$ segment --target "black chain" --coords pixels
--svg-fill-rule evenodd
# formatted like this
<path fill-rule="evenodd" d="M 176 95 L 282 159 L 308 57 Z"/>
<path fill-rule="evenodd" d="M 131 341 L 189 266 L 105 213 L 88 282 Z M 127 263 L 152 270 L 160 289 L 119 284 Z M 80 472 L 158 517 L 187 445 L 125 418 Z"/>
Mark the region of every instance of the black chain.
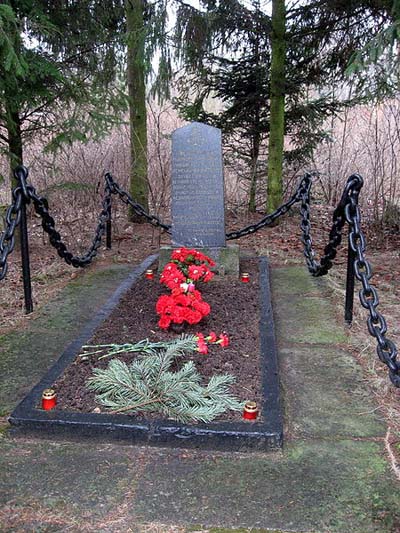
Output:
<path fill-rule="evenodd" d="M 312 245 L 312 239 L 310 233 L 311 228 L 310 219 L 310 201 L 311 179 L 308 180 L 301 191 L 301 210 L 302 219 L 301 223 L 302 235 L 302 241 L 304 245 L 304 253 L 308 269 L 313 276 L 321 276 L 326 274 L 333 265 L 333 261 L 337 255 L 337 251 L 342 239 L 342 230 L 346 222 L 345 209 L 355 185 L 362 179 L 359 175 L 354 174 L 348 178 L 340 200 L 333 214 L 332 221 L 332 226 L 329 235 L 329 240 L 324 249 L 324 254 L 319 263 L 314 259 L 315 255 Z"/>
<path fill-rule="evenodd" d="M 308 181 L 311 183 L 311 175 L 306 174 L 295 192 L 288 202 L 280 206 L 277 210 L 272 213 L 267 215 L 257 223 L 248 226 L 243 229 L 226 233 L 226 239 L 229 240 L 237 239 L 255 232 L 262 228 L 271 224 L 278 218 L 289 211 L 292 206 L 300 200 L 302 191 Z M 125 191 L 115 182 L 110 173 L 106 173 L 105 179 L 114 194 L 118 194 L 122 201 L 126 204 L 131 206 L 137 215 L 146 219 L 151 225 L 164 229 L 167 233 L 171 233 L 171 226 L 162 222 L 158 216 L 149 214 L 143 206 L 133 200 L 131 196 Z"/>
<path fill-rule="evenodd" d="M 377 311 L 377 307 L 380 303 L 376 289 L 368 283 L 372 276 L 372 268 L 365 256 L 365 238 L 361 230 L 361 215 L 358 203 L 358 197 L 359 191 L 362 185 L 362 178 L 358 176 L 358 183 L 353 183 L 349 192 L 349 197 L 345 209 L 345 216 L 350 228 L 349 239 L 350 246 L 356 256 L 354 263 L 354 272 L 357 279 L 361 282 L 362 286 L 359 292 L 359 298 L 362 306 L 369 311 L 369 316 L 367 320 L 368 332 L 377 340 L 377 352 L 379 359 L 387 365 L 389 369 L 389 375 L 392 382 L 396 387 L 400 387 L 400 364 L 397 360 L 398 351 L 394 342 L 386 337 L 387 327 L 386 322 L 382 314 Z"/>
<path fill-rule="evenodd" d="M 27 186 L 28 195 L 33 202 L 36 213 L 40 215 L 42 219 L 42 226 L 45 232 L 49 235 L 51 244 L 57 251 L 59 256 L 65 260 L 67 264 L 77 267 L 84 267 L 91 263 L 92 259 L 97 255 L 97 251 L 101 244 L 101 240 L 106 230 L 106 223 L 109 218 L 111 203 L 111 197 L 112 193 L 109 185 L 106 181 L 105 190 L 105 195 L 102 204 L 102 209 L 98 218 L 98 223 L 92 245 L 84 256 L 75 256 L 68 250 L 66 245 L 61 239 L 61 235 L 55 228 L 55 222 L 49 213 L 47 198 L 38 196 L 33 186 Z"/>
<path fill-rule="evenodd" d="M 358 198 L 364 180 L 358 175 L 353 175 L 348 179 L 340 201 L 333 214 L 333 221 L 327 244 L 320 262 L 314 261 L 315 253 L 312 247 L 310 216 L 310 195 L 312 179 L 310 174 L 305 174 L 290 200 L 255 224 L 226 234 L 227 240 L 239 238 L 252 233 L 272 223 L 291 208 L 297 202 L 301 201 L 301 224 L 304 253 L 309 271 L 315 276 L 325 275 L 332 266 L 342 238 L 342 230 L 346 222 L 350 225 L 349 242 L 351 249 L 355 255 L 354 266 L 355 277 L 363 284 L 359 294 L 361 305 L 369 311 L 367 322 L 369 333 L 377 340 L 377 355 L 388 367 L 391 381 L 396 387 L 400 387 L 400 364 L 397 360 L 397 348 L 393 341 L 386 338 L 387 326 L 384 317 L 376 310 L 379 303 L 377 291 L 369 282 L 372 275 L 371 265 L 365 257 L 365 239 L 361 229 L 361 217 Z M 42 218 L 42 227 L 50 235 L 50 242 L 65 261 L 75 267 L 87 266 L 97 254 L 110 215 L 112 194 L 117 194 L 125 204 L 130 205 L 137 214 L 143 217 L 152 225 L 160 227 L 169 233 L 172 227 L 163 223 L 157 216 L 148 214 L 141 205 L 135 202 L 130 195 L 121 189 L 110 174 L 106 174 L 105 193 L 93 242 L 87 253 L 81 257 L 73 255 L 62 241 L 60 234 L 56 231 L 54 219 L 49 214 L 47 199 L 37 195 L 34 187 L 26 184 L 27 171 L 23 168 L 23 173 L 20 177 L 20 185 L 13 190 L 13 201 L 6 213 L 6 229 L 0 236 L 0 281 L 5 277 L 8 269 L 7 260 L 9 254 L 13 251 L 15 243 L 14 235 L 21 218 L 21 207 L 24 200 L 28 205 L 32 199 L 36 211 Z"/>
<path fill-rule="evenodd" d="M 152 225 L 164 229 L 167 233 L 171 233 L 171 225 L 166 224 L 161 221 L 159 217 L 155 215 L 151 215 L 138 203 L 114 181 L 111 174 L 107 173 L 105 177 L 107 183 L 110 188 L 112 193 L 119 195 L 120 199 L 127 205 L 131 206 L 135 213 L 139 216 L 144 218 Z"/>
<path fill-rule="evenodd" d="M 270 225 L 281 216 L 289 211 L 293 205 L 299 201 L 302 196 L 303 191 L 311 181 L 311 174 L 305 174 L 295 192 L 290 199 L 279 207 L 272 213 L 267 215 L 257 223 L 246 227 L 240 230 L 230 232 L 226 234 L 226 239 L 229 240 L 236 239 L 253 233 L 266 226 Z"/>
<path fill-rule="evenodd" d="M 19 225 L 21 216 L 21 207 L 23 199 L 23 192 L 20 186 L 14 189 L 12 193 L 13 202 L 7 209 L 5 218 L 6 222 L 6 226 L 4 232 L 1 233 L 0 238 L 0 280 L 4 279 L 7 273 L 8 269 L 7 259 L 9 254 L 13 251 L 15 244 L 15 240 L 14 236 L 16 228 Z"/>

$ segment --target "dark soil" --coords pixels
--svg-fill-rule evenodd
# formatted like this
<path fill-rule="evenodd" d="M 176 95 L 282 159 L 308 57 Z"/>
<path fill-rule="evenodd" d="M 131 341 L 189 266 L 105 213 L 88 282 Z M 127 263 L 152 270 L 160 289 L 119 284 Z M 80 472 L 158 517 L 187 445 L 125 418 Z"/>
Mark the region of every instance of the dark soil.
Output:
<path fill-rule="evenodd" d="M 210 304 L 212 313 L 200 323 L 186 328 L 185 333 L 203 332 L 205 336 L 211 331 L 228 333 L 230 340 L 229 346 L 225 347 L 209 345 L 209 353 L 205 355 L 196 353 L 191 356 L 206 382 L 214 374 L 228 373 L 236 376 L 236 382 L 232 387 L 232 393 L 241 400 L 254 400 L 260 407 L 262 403 L 259 328 L 259 311 L 260 289 L 258 277 L 258 260 L 252 259 L 241 262 L 241 270 L 250 273 L 250 283 L 243 283 L 237 279 L 216 276 L 210 283 L 199 286 L 204 300 Z M 127 292 L 109 318 L 101 325 L 87 344 L 133 343 L 146 338 L 156 342 L 177 337 L 176 333 L 159 329 L 158 317 L 155 311 L 155 305 L 159 295 L 167 293 L 167 289 L 159 284 L 157 275 L 154 280 L 141 279 Z M 84 362 L 78 356 L 55 385 L 58 397 L 58 408 L 83 412 L 104 411 L 95 401 L 94 393 L 88 391 L 85 384 L 95 367 L 105 368 L 108 364 L 109 358 L 98 361 L 94 355 Z M 219 420 L 242 420 L 240 412 L 230 412 L 222 416 Z M 137 355 L 128 353 L 119 355 L 120 359 L 128 363 Z"/>

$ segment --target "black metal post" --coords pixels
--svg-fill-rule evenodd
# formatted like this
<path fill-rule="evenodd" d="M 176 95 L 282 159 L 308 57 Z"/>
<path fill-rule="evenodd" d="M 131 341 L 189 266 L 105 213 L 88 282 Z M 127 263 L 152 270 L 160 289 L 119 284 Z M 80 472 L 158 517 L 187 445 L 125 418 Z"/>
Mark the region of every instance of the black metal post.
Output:
<path fill-rule="evenodd" d="M 112 220 L 111 201 L 111 197 L 108 209 L 108 218 L 106 224 L 106 246 L 107 250 L 112 248 Z"/>
<path fill-rule="evenodd" d="M 353 317 L 354 290 L 355 280 L 354 264 L 356 257 L 356 253 L 352 250 L 349 239 L 348 242 L 347 268 L 346 286 L 345 309 L 345 313 L 344 317 L 345 321 L 348 325 L 351 325 Z M 349 230 L 350 233 L 350 227 Z"/>
<path fill-rule="evenodd" d="M 25 305 L 25 311 L 27 315 L 33 311 L 32 295 L 31 278 L 30 269 L 29 246 L 26 209 L 27 198 L 25 194 L 26 192 L 26 179 L 28 175 L 27 169 L 24 167 L 18 167 L 15 171 L 15 176 L 18 180 L 24 194 L 21 206 L 20 231 L 21 257 L 23 278 Z"/>

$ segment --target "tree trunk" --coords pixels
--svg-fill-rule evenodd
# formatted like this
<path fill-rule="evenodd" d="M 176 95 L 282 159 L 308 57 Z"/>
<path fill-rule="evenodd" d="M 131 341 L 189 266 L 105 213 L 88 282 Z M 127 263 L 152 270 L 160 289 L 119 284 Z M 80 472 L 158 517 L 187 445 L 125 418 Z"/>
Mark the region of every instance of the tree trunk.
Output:
<path fill-rule="evenodd" d="M 258 161 L 259 157 L 261 140 L 260 127 L 260 109 L 257 107 L 255 111 L 254 124 L 254 132 L 251 140 L 252 144 L 251 151 L 251 167 L 250 188 L 248 210 L 254 213 L 256 210 L 256 198 L 258 171 Z M 259 50 L 260 42 L 259 44 L 261 30 L 258 26 L 258 30 L 254 45 L 255 67 L 257 67 L 256 87 L 256 91 L 259 92 L 262 85 L 262 79 L 260 79 L 260 55 Z M 256 9 L 260 8 L 258 0 L 255 4 Z"/>
<path fill-rule="evenodd" d="M 148 206 L 147 154 L 147 132 L 146 109 L 146 99 L 144 53 L 145 38 L 144 17 L 145 2 L 141 0 L 125 0 L 125 7 L 127 34 L 127 71 L 130 125 L 130 155 L 131 159 L 130 192 L 133 198 L 147 210 Z M 132 213 L 131 217 L 133 221 L 139 222 L 144 220 Z"/>
<path fill-rule="evenodd" d="M 267 200 L 267 213 L 275 210 L 282 202 L 282 174 L 284 139 L 284 114 L 285 92 L 285 53 L 286 49 L 285 34 L 285 0 L 272 0 L 272 25 L 271 48 L 272 55 L 271 62 L 271 91 L 270 114 L 270 129 L 268 163 Z"/>
<path fill-rule="evenodd" d="M 257 181 L 258 173 L 257 171 L 259 154 L 260 142 L 260 135 L 258 132 L 254 134 L 252 141 L 251 160 L 251 170 L 249 200 L 248 208 L 249 212 L 256 212 L 256 199 Z"/>

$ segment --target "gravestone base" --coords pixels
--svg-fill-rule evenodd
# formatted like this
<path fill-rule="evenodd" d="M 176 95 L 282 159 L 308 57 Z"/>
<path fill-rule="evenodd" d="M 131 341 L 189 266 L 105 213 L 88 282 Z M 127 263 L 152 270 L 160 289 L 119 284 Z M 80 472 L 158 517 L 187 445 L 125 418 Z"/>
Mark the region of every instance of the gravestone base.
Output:
<path fill-rule="evenodd" d="M 205 254 L 215 261 L 216 265 L 215 269 L 213 268 L 219 275 L 228 275 L 238 277 L 239 275 L 239 245 L 235 244 L 230 244 L 223 247 L 195 247 L 195 249 Z M 159 272 L 161 272 L 165 265 L 170 261 L 173 250 L 179 248 L 179 246 L 161 246 L 159 253 Z"/>

